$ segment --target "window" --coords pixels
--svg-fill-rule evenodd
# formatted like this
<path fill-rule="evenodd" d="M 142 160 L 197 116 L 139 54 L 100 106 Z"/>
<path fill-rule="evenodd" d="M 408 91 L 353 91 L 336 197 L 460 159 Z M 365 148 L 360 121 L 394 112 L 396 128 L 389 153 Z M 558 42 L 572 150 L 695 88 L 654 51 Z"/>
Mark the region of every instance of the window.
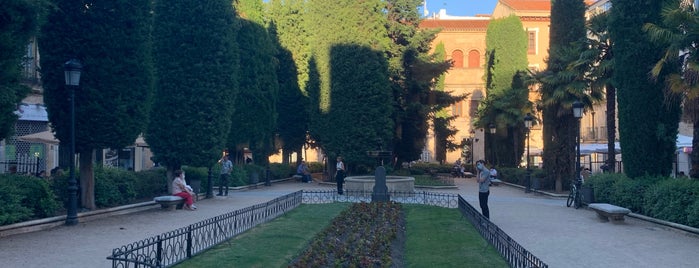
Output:
<path fill-rule="evenodd" d="M 452 105 L 452 115 L 455 116 L 460 117 L 462 114 L 462 103 L 461 101 L 453 104 Z"/>
<path fill-rule="evenodd" d="M 480 53 L 476 50 L 470 50 L 468 56 L 468 68 L 479 68 L 480 66 Z"/>
<path fill-rule="evenodd" d="M 528 54 L 536 54 L 537 50 L 536 45 L 537 47 L 537 31 L 531 30 L 530 30 L 526 33 L 528 33 Z"/>
<path fill-rule="evenodd" d="M 463 52 L 459 50 L 454 50 L 452 53 L 453 67 L 456 68 L 462 68 L 465 66 L 463 65 L 464 57 Z"/>

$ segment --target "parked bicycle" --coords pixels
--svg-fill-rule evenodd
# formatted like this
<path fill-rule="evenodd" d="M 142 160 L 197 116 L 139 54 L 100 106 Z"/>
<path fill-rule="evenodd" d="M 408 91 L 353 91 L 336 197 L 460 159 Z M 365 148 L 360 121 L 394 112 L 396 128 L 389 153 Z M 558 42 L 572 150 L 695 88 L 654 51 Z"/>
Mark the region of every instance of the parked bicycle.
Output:
<path fill-rule="evenodd" d="M 570 208 L 572 204 L 577 209 L 581 207 L 583 202 L 583 198 L 580 192 L 580 189 L 583 182 L 582 178 L 579 178 L 572 183 L 571 184 L 570 189 L 570 193 L 568 197 L 566 205 Z"/>

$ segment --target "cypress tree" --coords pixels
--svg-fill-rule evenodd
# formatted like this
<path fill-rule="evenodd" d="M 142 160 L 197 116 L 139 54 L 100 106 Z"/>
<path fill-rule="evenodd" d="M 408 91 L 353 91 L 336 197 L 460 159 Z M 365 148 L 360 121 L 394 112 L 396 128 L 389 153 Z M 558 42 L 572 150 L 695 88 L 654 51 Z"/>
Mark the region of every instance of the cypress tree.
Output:
<path fill-rule="evenodd" d="M 234 9 L 229 1 L 215 0 L 190 1 L 185 0 L 157 1 L 155 6 L 154 43 L 154 57 L 157 74 L 156 94 L 146 139 L 157 160 L 167 167 L 170 180 L 174 169 L 178 169 L 183 165 L 206 167 L 212 166 L 220 156 L 231 128 L 231 119 L 238 90 L 236 76 L 238 72 L 238 52 L 236 44 L 236 33 L 237 27 Z"/>
<path fill-rule="evenodd" d="M 625 174 L 632 178 L 648 175 L 666 176 L 670 174 L 675 153 L 677 133 L 680 115 L 679 98 L 673 98 L 664 88 L 665 77 L 669 69 L 659 74 L 656 80 L 649 79 L 649 74 L 655 64 L 663 54 L 663 47 L 659 44 L 651 41 L 642 28 L 645 23 L 659 23 L 663 1 L 612 0 L 609 29 L 614 51 L 614 68 L 613 81 L 617 88 L 619 117 L 619 134 Z"/>
<path fill-rule="evenodd" d="M 494 152 L 486 156 L 489 162 L 503 166 L 514 167 L 519 165 L 524 145 L 524 134 L 525 130 L 522 122 L 525 115 L 532 112 L 532 107 L 528 99 L 529 88 L 524 84 L 525 74 L 527 67 L 527 37 L 519 18 L 513 15 L 505 18 L 492 20 L 488 26 L 486 38 L 486 71 L 485 76 L 487 81 L 486 85 L 487 97 L 480 105 L 478 109 L 478 117 L 474 124 L 480 128 L 488 128 L 490 124 L 494 124 L 497 129 L 495 135 L 487 135 L 486 145 Z"/>
<path fill-rule="evenodd" d="M 592 103 L 585 95 L 586 86 L 582 78 L 584 74 L 572 74 L 565 72 L 569 65 L 577 59 L 583 48 L 584 40 L 586 36 L 584 15 L 585 7 L 583 0 L 557 0 L 552 2 L 549 56 L 547 63 L 547 68 L 543 74 L 541 90 L 541 112 L 543 124 L 543 135 L 544 145 L 543 158 L 544 168 L 555 183 L 555 191 L 562 191 L 564 180 L 568 181 L 575 177 L 575 153 L 578 121 L 572 115 L 572 105 L 577 99 L 589 107 Z"/>
<path fill-rule="evenodd" d="M 82 206 L 91 209 L 95 209 L 94 190 L 95 185 L 92 159 L 95 149 L 110 148 L 119 149 L 133 144 L 139 134 L 143 132 L 147 122 L 152 93 L 153 78 L 150 49 L 150 40 L 151 6 L 149 1 L 126 0 L 97 0 L 85 5 L 82 1 L 60 0 L 55 2 L 57 8 L 52 10 L 44 27 L 40 39 L 42 75 L 44 90 L 44 99 L 48 110 L 49 120 L 62 144 L 70 140 L 70 109 L 69 92 L 64 85 L 63 63 L 72 58 L 78 59 L 84 66 L 79 87 L 75 94 L 75 123 L 76 152 L 80 154 L 80 177 Z"/>

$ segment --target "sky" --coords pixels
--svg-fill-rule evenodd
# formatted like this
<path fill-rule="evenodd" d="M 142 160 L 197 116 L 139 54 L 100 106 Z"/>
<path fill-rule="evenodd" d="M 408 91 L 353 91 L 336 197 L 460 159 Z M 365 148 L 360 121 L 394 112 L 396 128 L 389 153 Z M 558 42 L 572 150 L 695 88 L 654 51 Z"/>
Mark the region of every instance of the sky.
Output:
<path fill-rule="evenodd" d="M 448 15 L 457 16 L 473 16 L 477 14 L 491 14 L 498 0 L 425 0 L 427 3 L 427 8 L 430 14 L 438 13 L 440 9 L 446 9 Z M 420 10 L 420 14 L 422 14 L 422 7 Z"/>

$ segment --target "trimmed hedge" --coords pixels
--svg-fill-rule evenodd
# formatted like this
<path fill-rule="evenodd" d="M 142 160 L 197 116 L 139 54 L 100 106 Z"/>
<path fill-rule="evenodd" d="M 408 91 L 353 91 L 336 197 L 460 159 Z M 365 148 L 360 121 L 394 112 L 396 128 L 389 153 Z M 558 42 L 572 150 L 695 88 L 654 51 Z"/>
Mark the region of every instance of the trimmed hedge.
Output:
<path fill-rule="evenodd" d="M 3 204 L 0 208 L 0 225 L 4 225 L 29 220 L 53 216 L 59 205 L 46 179 L 23 175 L 0 174 L 0 192 L 3 197 Z"/>

